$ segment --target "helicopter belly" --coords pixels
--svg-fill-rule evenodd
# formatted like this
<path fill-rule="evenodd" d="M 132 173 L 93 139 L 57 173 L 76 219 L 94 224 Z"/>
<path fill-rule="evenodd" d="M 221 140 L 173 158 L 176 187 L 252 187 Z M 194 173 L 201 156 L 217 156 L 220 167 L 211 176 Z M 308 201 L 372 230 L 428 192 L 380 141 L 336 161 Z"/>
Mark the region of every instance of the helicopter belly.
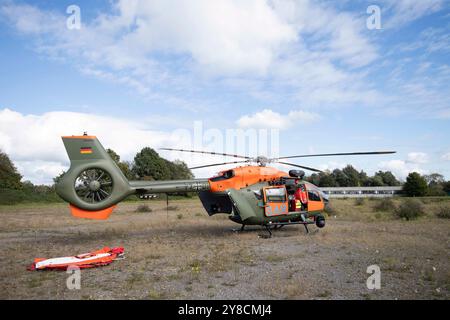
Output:
<path fill-rule="evenodd" d="M 219 213 L 223 213 L 230 214 L 232 211 L 232 204 L 229 197 L 226 193 L 215 193 L 208 191 L 199 191 L 199 197 L 203 205 L 209 216 L 211 216 Z"/>
<path fill-rule="evenodd" d="M 259 207 L 257 202 L 254 198 L 254 194 L 249 190 L 241 190 L 229 189 L 228 192 L 229 197 L 231 200 L 233 208 L 233 212 L 237 219 L 231 219 L 234 221 L 239 223 L 248 224 L 260 224 L 263 216 L 261 207 Z"/>

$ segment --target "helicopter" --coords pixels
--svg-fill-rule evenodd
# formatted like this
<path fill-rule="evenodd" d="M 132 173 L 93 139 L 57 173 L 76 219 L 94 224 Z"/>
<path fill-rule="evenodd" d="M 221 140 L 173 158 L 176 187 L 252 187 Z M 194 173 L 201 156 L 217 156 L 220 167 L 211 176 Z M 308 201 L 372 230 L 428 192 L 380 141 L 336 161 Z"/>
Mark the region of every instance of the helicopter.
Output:
<path fill-rule="evenodd" d="M 167 194 L 185 192 L 197 192 L 201 202 L 208 215 L 227 214 L 230 220 L 241 225 L 241 230 L 250 225 L 263 226 L 272 236 L 272 230 L 288 225 L 301 224 L 309 233 L 308 226 L 314 224 L 319 228 L 325 227 L 324 209 L 330 199 L 318 187 L 304 180 L 305 172 L 301 169 L 317 172 L 323 172 L 318 169 L 286 162 L 287 159 L 314 157 L 392 154 L 396 151 L 353 152 L 313 154 L 268 158 L 263 156 L 251 157 L 233 154 L 181 149 L 161 148 L 161 150 L 226 156 L 240 159 L 239 161 L 225 162 L 198 166 L 189 169 L 195 169 L 233 164 L 242 164 L 240 166 L 220 172 L 215 176 L 208 179 L 157 181 L 129 181 L 109 155 L 96 136 L 85 135 L 78 136 L 63 136 L 62 140 L 70 160 L 70 168 L 59 180 L 56 186 L 56 192 L 64 201 L 68 202 L 73 217 L 104 220 L 109 217 L 119 202 L 131 195 L 136 195 L 141 198 L 151 197 L 155 194 Z M 299 168 L 286 172 L 267 166 L 273 162 Z"/>

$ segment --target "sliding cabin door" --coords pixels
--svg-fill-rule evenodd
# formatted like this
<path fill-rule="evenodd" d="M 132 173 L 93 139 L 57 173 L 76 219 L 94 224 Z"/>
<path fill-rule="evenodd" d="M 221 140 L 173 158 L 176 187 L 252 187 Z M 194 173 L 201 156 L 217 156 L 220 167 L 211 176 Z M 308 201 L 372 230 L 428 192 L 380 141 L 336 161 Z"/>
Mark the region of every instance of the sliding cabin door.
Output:
<path fill-rule="evenodd" d="M 266 216 L 269 217 L 289 214 L 288 209 L 289 211 L 287 192 L 285 186 L 275 186 L 271 187 L 266 187 L 263 189 L 264 193 L 265 213 Z"/>

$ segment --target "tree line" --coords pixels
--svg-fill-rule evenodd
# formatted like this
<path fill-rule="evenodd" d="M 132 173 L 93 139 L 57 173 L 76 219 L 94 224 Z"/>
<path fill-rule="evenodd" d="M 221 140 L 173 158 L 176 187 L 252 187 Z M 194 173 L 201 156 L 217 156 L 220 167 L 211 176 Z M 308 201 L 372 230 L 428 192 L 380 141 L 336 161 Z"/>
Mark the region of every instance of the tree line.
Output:
<path fill-rule="evenodd" d="M 444 196 L 450 194 L 450 181 L 446 181 L 443 175 L 436 173 L 428 175 L 422 175 L 416 172 L 410 173 L 404 183 L 400 182 L 390 171 L 378 171 L 373 176 L 369 176 L 363 171 L 358 171 L 353 166 L 349 165 L 344 168 L 310 175 L 306 179 L 310 182 L 320 187 L 347 187 L 370 186 L 402 186 L 406 196 Z M 163 158 L 152 148 L 146 147 L 136 154 L 132 162 L 122 161 L 120 156 L 113 149 L 107 149 L 107 152 L 123 173 L 130 180 L 187 180 L 195 177 L 184 162 L 178 160 L 170 161 Z M 54 178 L 54 184 L 50 186 L 44 185 L 35 185 L 29 181 L 22 181 L 23 178 L 7 154 L 0 150 L 0 204 L 13 204 L 23 202 L 49 202 L 60 201 L 55 192 L 55 185 L 64 173 Z"/>
<path fill-rule="evenodd" d="M 193 174 L 184 162 L 179 160 L 171 161 L 162 158 L 153 148 L 145 147 L 135 155 L 133 162 L 122 161 L 120 156 L 113 149 L 107 149 L 108 154 L 117 165 L 124 175 L 130 180 L 186 180 L 194 178 Z M 22 181 L 22 176 L 18 171 L 16 167 L 7 154 L 0 150 L 0 204 L 12 204 L 24 202 L 51 202 L 60 201 L 55 191 L 55 185 L 62 176 L 64 172 L 53 179 L 53 185 L 35 185 L 29 181 Z"/>
<path fill-rule="evenodd" d="M 313 174 L 306 178 L 308 181 L 320 187 L 356 187 L 365 186 L 369 187 L 378 186 L 400 186 L 401 182 L 397 180 L 395 176 L 389 171 L 379 171 L 374 174 L 374 176 L 368 176 L 363 170 L 357 171 L 352 165 L 348 165 L 342 169 L 335 169 L 332 171 L 327 171 Z"/>
<path fill-rule="evenodd" d="M 411 172 L 407 177 L 404 183 L 400 182 L 390 171 L 378 171 L 373 176 L 369 176 L 363 171 L 357 171 L 352 165 L 347 165 L 346 168 L 312 174 L 305 179 L 310 182 L 320 187 L 360 187 L 397 186 L 403 186 L 404 193 L 409 196 L 445 196 L 450 194 L 450 181 L 446 181 L 443 175 L 438 173 L 434 173 L 427 175 L 422 175 L 416 172 Z"/>

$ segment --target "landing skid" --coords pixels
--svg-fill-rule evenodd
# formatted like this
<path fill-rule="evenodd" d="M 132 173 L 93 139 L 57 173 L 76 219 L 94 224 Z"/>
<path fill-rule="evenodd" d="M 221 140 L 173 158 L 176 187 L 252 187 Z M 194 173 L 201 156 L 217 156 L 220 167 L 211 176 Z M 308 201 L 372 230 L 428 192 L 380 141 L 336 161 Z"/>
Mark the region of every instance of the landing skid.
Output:
<path fill-rule="evenodd" d="M 287 225 L 293 225 L 302 224 L 305 228 L 307 234 L 309 234 L 308 224 L 315 224 L 315 222 L 305 220 L 305 221 L 290 222 L 286 222 L 272 223 L 263 225 L 263 226 L 266 230 L 268 233 L 268 235 L 260 235 L 260 237 L 265 239 L 270 238 L 271 238 L 273 233 L 271 229 L 276 230 L 281 228 Z"/>
<path fill-rule="evenodd" d="M 232 229 L 233 232 L 241 232 L 245 231 L 245 226 L 247 226 L 243 224 L 240 229 Z"/>

